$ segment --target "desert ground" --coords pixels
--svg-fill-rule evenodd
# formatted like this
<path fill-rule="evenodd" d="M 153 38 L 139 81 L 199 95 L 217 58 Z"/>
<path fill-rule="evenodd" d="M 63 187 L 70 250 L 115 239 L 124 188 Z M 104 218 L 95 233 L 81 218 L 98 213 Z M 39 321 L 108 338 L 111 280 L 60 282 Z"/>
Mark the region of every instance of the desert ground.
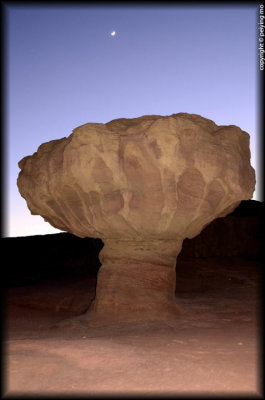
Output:
<path fill-rule="evenodd" d="M 4 313 L 3 362 L 4 377 L 2 391 L 4 397 L 27 396 L 61 396 L 108 397 L 169 396 L 176 397 L 186 395 L 196 396 L 213 395 L 262 397 L 261 359 L 261 264 L 257 261 L 240 257 L 224 257 L 220 258 L 201 258 L 179 259 L 176 268 L 176 299 L 179 309 L 179 316 L 175 320 L 112 324 L 91 324 L 84 320 L 80 322 L 74 317 L 85 313 L 95 295 L 96 276 L 83 279 L 74 279 L 46 281 L 33 285 L 6 289 Z"/>

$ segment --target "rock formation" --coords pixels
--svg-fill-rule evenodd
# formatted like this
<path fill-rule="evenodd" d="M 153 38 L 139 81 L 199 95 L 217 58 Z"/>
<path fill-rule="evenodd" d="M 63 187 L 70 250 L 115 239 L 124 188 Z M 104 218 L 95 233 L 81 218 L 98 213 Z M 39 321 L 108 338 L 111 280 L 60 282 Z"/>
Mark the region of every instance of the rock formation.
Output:
<path fill-rule="evenodd" d="M 225 257 L 242 256 L 246 258 L 257 259 L 261 259 L 262 249 L 261 214 L 263 207 L 263 203 L 252 200 L 248 202 L 257 203 L 259 207 L 258 214 L 254 215 L 247 215 L 247 211 L 251 211 L 251 204 L 247 204 L 250 208 L 246 210 L 245 215 L 241 216 L 238 213 L 245 202 L 244 201 L 230 214 L 224 218 L 218 218 L 208 225 L 199 235 L 192 239 L 184 239 L 181 255 L 182 258 L 188 258 Z"/>
<path fill-rule="evenodd" d="M 255 185 L 255 173 L 250 164 L 249 135 L 236 126 L 218 126 L 212 121 L 195 114 L 180 113 L 169 116 L 147 116 L 131 119 L 117 119 L 106 124 L 90 123 L 76 128 L 69 137 L 42 144 L 36 153 L 19 161 L 21 171 L 18 178 L 18 187 L 32 214 L 38 214 L 55 227 L 81 237 L 101 238 L 105 244 L 100 254 L 101 266 L 98 276 L 96 296 L 90 315 L 118 320 L 160 319 L 175 315 L 177 308 L 175 298 L 175 261 L 185 238 L 193 238 L 207 225 L 216 218 L 223 217 L 235 209 L 242 200 L 251 199 Z"/>
<path fill-rule="evenodd" d="M 101 239 L 81 238 L 66 232 L 53 234 L 18 237 L 8 237 L 2 238 L 3 243 L 2 250 L 2 259 L 9 259 L 9 266 L 5 273 L 3 284 L 7 287 L 18 287 L 32 285 L 47 281 L 76 281 L 96 278 L 100 264 L 98 255 L 103 246 Z M 184 240 L 181 252 L 178 257 L 178 262 L 192 258 L 223 257 L 233 257 L 248 258 L 255 261 L 260 260 L 262 255 L 262 226 L 263 202 L 252 200 L 243 201 L 233 212 L 225 217 L 214 219 L 196 238 Z"/>

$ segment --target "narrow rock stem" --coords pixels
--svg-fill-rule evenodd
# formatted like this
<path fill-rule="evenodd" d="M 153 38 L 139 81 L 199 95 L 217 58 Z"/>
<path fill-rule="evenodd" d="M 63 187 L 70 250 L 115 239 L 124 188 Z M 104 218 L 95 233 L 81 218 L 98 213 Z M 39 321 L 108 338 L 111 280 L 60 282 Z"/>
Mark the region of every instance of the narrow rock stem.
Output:
<path fill-rule="evenodd" d="M 99 317 L 108 318 L 115 320 L 167 319 L 168 317 L 177 315 L 177 309 L 175 297 L 175 268 L 177 256 L 181 250 L 182 245 L 182 241 L 163 241 L 159 240 L 144 242 L 135 241 L 105 240 L 103 248 L 100 253 L 100 260 L 102 264 L 98 274 L 96 297 L 93 303 L 91 311 Z"/>

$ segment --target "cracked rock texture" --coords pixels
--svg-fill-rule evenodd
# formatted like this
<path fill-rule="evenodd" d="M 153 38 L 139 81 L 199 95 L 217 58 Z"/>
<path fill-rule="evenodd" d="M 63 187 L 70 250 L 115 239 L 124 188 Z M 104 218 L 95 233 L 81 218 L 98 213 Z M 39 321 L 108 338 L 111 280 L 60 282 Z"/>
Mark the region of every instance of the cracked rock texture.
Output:
<path fill-rule="evenodd" d="M 131 119 L 116 119 L 105 124 L 91 123 L 80 126 L 68 137 L 42 144 L 36 153 L 23 159 L 18 163 L 21 170 L 17 183 L 21 194 L 25 199 L 32 214 L 38 214 L 55 227 L 81 237 L 101 238 L 105 245 L 101 253 L 102 266 L 100 272 L 94 309 L 105 314 L 109 304 L 109 316 L 116 309 L 132 310 L 136 314 L 147 314 L 152 307 L 155 295 L 153 289 L 160 281 L 160 302 L 166 305 L 164 311 L 174 308 L 174 279 L 172 271 L 183 240 L 197 236 L 204 227 L 216 218 L 225 216 L 235 209 L 241 201 L 251 199 L 255 185 L 255 173 L 250 164 L 249 135 L 236 126 L 218 126 L 212 121 L 195 114 L 179 113 L 168 116 L 149 115 Z M 115 276 L 122 273 L 127 275 L 118 289 Z M 145 284 L 145 297 L 137 296 Z M 150 269 L 154 271 L 154 281 L 150 282 Z M 139 250 L 140 241 L 143 249 Z M 115 294 L 117 301 L 113 300 Z"/>
<path fill-rule="evenodd" d="M 69 137 L 42 144 L 34 155 L 23 158 L 19 163 L 21 170 L 18 180 L 19 191 L 26 200 L 31 213 L 40 215 L 53 226 L 81 237 L 108 238 L 125 238 L 137 240 L 191 238 L 197 235 L 203 227 L 217 217 L 227 215 L 243 200 L 251 199 L 256 181 L 254 171 L 250 164 L 249 135 L 236 126 L 217 126 L 213 121 L 194 114 L 179 113 L 167 117 L 153 115 L 130 119 L 117 119 L 105 124 L 89 123 L 76 128 Z"/>

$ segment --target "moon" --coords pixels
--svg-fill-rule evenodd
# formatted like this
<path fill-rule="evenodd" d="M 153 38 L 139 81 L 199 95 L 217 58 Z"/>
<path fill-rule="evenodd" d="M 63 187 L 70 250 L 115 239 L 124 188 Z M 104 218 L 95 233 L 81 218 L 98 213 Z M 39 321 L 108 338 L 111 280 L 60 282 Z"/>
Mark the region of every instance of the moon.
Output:
<path fill-rule="evenodd" d="M 111 36 L 115 36 L 116 35 L 116 31 L 114 29 L 111 33 Z"/>

